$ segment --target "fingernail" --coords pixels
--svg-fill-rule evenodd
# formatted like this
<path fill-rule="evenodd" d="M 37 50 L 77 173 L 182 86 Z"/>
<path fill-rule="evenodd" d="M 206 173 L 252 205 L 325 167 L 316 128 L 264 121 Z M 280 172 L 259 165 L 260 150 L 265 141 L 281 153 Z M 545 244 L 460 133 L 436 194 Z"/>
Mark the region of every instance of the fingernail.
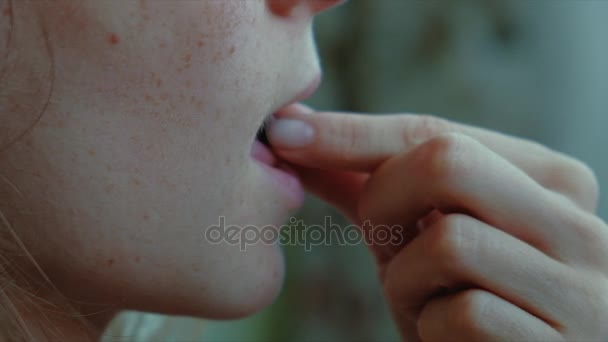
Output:
<path fill-rule="evenodd" d="M 268 137 L 272 146 L 280 148 L 301 148 L 310 145 L 314 140 L 315 131 L 313 127 L 307 123 L 303 121 L 292 119 L 278 119 L 271 122 L 267 130 Z"/>

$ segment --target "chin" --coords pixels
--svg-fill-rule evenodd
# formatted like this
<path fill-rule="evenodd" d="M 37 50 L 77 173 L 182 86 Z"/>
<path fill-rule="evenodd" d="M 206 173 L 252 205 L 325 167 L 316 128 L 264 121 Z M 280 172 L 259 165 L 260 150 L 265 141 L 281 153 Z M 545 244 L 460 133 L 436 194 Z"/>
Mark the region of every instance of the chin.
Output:
<path fill-rule="evenodd" d="M 219 301 L 213 304 L 214 309 L 204 315 L 206 318 L 227 320 L 244 318 L 255 314 L 263 310 L 272 304 L 279 295 L 283 285 L 285 270 L 283 257 L 280 250 L 273 264 L 263 268 L 257 268 L 253 271 L 257 274 L 253 277 L 249 275 L 239 275 L 238 279 L 234 279 L 224 288 L 232 288 L 226 292 L 233 292 L 229 295 L 226 295 L 221 302 Z M 278 248 L 278 246 L 269 246 L 274 247 Z"/>

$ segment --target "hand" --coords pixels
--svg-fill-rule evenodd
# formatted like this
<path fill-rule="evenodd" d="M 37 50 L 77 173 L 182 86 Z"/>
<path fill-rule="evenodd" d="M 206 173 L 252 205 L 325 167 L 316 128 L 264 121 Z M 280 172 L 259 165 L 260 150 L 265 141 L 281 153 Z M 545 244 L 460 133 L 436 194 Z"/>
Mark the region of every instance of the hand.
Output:
<path fill-rule="evenodd" d="M 608 230 L 604 222 L 593 214 L 597 205 L 598 185 L 593 173 L 584 164 L 532 142 L 427 116 L 404 115 L 374 116 L 332 113 L 307 114 L 303 107 L 295 106 L 279 114 L 280 120 L 270 127 L 269 135 L 276 152 L 295 165 L 304 182 L 309 189 L 343 211 L 346 215 L 359 224 L 369 220 L 374 225 L 399 225 L 415 231 L 417 235 L 404 246 L 384 246 L 369 242 L 376 257 L 385 294 L 404 339 L 429 341 L 456 340 L 606 340 L 608 336 L 608 240 Z M 307 139 L 294 140 L 302 121 L 313 128 Z"/>

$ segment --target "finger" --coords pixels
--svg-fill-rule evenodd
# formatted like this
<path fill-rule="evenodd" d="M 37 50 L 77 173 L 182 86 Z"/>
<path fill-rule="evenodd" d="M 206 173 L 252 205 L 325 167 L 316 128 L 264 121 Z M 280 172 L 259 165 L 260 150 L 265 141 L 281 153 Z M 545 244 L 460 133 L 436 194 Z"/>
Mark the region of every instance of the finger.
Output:
<path fill-rule="evenodd" d="M 376 241 L 382 239 L 383 246 L 389 244 L 388 240 L 398 240 L 398 242 L 393 242 L 392 245 L 401 245 L 404 239 L 404 233 L 386 228 L 383 232 L 375 231 L 376 235 L 382 235 L 381 238 L 374 239 L 374 235 L 370 232 L 371 226 L 367 224 L 362 224 L 357 214 L 358 200 L 369 175 L 351 172 L 341 171 L 327 171 L 315 169 L 310 169 L 298 167 L 293 167 L 301 181 L 309 192 L 313 193 L 339 210 L 345 217 L 358 226 L 362 231 L 365 243 L 370 247 Z M 376 260 L 382 259 L 382 255 L 376 255 L 377 248 L 369 248 Z M 380 268 L 380 275 L 384 271 Z"/>
<path fill-rule="evenodd" d="M 516 237 L 565 262 L 585 264 L 600 257 L 606 257 L 606 246 L 608 238 L 595 217 L 576 208 L 569 202 L 540 186 L 519 169 L 500 156 L 468 136 L 456 134 L 449 134 L 432 139 L 410 151 L 392 159 L 381 166 L 368 181 L 360 202 L 359 213 L 362 220 L 368 220 L 374 225 L 402 225 L 406 227 L 415 227 L 418 220 L 433 210 L 438 210 L 443 213 L 467 213 Z"/>
<path fill-rule="evenodd" d="M 337 209 L 346 217 L 354 223 L 358 223 L 357 206 L 359 197 L 366 181 L 370 176 L 367 174 L 347 171 L 335 170 L 325 170 L 314 168 L 309 168 L 296 165 L 289 165 L 295 171 L 306 190 L 315 195 Z M 315 110 L 311 107 L 301 103 L 296 103 L 285 107 L 274 113 L 274 118 L 314 114 Z"/>
<path fill-rule="evenodd" d="M 344 171 L 312 169 L 294 166 L 293 168 L 296 172 L 300 180 L 306 189 L 339 210 L 339 211 L 353 223 L 358 224 L 359 220 L 357 212 L 358 202 L 369 175 L 359 173 Z"/>
<path fill-rule="evenodd" d="M 472 289 L 435 299 L 426 304 L 420 315 L 417 325 L 418 333 L 422 341 L 428 342 L 435 341 L 477 341 L 481 342 L 492 341 L 564 341 L 563 336 L 555 329 L 543 321 L 518 307 L 491 293 L 482 290 Z"/>
<path fill-rule="evenodd" d="M 269 138 L 276 152 L 283 158 L 293 163 L 310 168 L 339 169 L 354 171 L 370 172 L 388 159 L 435 137 L 447 133 L 460 133 L 469 135 L 515 165 L 545 187 L 565 195 L 587 210 L 593 211 L 597 205 L 598 189 L 597 181 L 592 171 L 583 164 L 571 158 L 550 150 L 536 143 L 483 129 L 455 123 L 434 117 L 422 115 L 367 115 L 325 112 L 309 115 L 292 111 L 278 114 L 277 118 L 268 129 Z M 306 132 L 307 139 L 297 139 L 299 133 Z"/>
<path fill-rule="evenodd" d="M 424 231 L 390 261 L 387 267 L 384 287 L 389 303 L 400 303 L 395 308 L 397 314 L 414 321 L 424 304 L 434 296 L 448 289 L 456 289 L 472 287 L 488 290 L 549 323 L 557 326 L 566 319 L 573 316 L 571 310 L 580 299 L 573 292 L 577 290 L 576 282 L 566 266 L 552 259 L 531 246 L 493 227 L 465 215 L 448 215 Z"/>
<path fill-rule="evenodd" d="M 337 209 L 352 222 L 358 223 L 357 206 L 359 198 L 365 183 L 370 176 L 366 174 L 347 171 L 333 170 L 325 170 L 302 167 L 295 165 L 290 166 L 297 174 L 299 179 L 307 190 Z M 302 103 L 297 103 L 284 107 L 274 114 L 274 117 L 281 117 L 303 115 L 310 115 L 315 113 L 314 109 Z"/>

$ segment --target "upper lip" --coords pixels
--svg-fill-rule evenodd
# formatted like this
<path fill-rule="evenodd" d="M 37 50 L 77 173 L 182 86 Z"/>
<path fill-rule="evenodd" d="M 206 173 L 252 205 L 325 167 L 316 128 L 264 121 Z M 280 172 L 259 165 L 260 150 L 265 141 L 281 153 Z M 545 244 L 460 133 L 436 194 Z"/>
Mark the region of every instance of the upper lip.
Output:
<path fill-rule="evenodd" d="M 289 101 L 281 105 L 277 110 L 306 99 L 312 96 L 320 86 L 322 79 L 321 73 L 315 74 L 315 76 L 306 88 L 305 88 L 299 93 L 295 96 Z"/>
<path fill-rule="evenodd" d="M 270 113 L 270 116 L 274 116 L 274 114 L 278 112 L 282 109 L 290 105 L 306 99 L 313 95 L 319 87 L 321 83 L 322 79 L 322 73 L 317 73 L 308 84 L 308 86 L 301 91 L 291 99 L 289 101 L 285 102 L 278 107 Z M 256 134 L 259 134 L 259 128 Z"/>

